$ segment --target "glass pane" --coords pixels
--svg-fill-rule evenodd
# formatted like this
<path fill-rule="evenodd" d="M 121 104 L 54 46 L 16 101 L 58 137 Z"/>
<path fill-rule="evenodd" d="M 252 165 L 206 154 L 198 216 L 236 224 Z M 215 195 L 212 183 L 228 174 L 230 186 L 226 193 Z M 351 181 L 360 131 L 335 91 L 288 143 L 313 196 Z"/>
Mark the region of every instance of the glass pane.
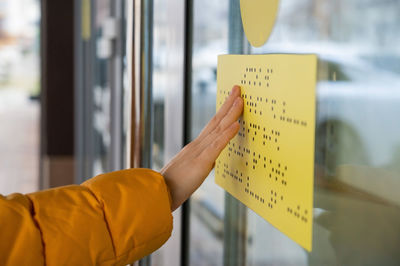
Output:
<path fill-rule="evenodd" d="M 154 0 L 153 5 L 153 42 L 152 91 L 153 95 L 152 118 L 152 168 L 158 171 L 179 152 L 183 145 L 183 110 L 184 106 L 183 102 L 184 90 L 184 43 L 185 33 L 184 35 L 185 7 L 180 0 Z M 181 265 L 181 210 L 179 209 L 173 212 L 173 222 L 174 229 L 170 238 L 166 244 L 161 248 L 151 255 L 151 265 L 158 266 Z"/>
<path fill-rule="evenodd" d="M 93 175 L 111 171 L 110 163 L 111 129 L 111 99 L 110 68 L 110 60 L 109 47 L 107 47 L 107 41 L 103 36 L 106 21 L 111 15 L 111 0 L 94 0 L 95 14 L 94 32 L 93 32 L 96 44 L 96 52 L 93 63 L 94 69 L 93 100 L 93 128 L 94 132 L 92 141 L 93 141 L 94 154 L 93 163 Z"/>
<path fill-rule="evenodd" d="M 168 19 L 166 10 L 168 2 L 163 0 L 154 0 L 153 45 L 153 124 L 154 131 L 152 148 L 153 168 L 156 170 L 160 170 L 164 164 L 164 149 L 165 151 L 164 139 L 165 95 L 168 77 L 167 58 L 168 48 L 167 44 L 169 38 L 167 24 Z"/>
<path fill-rule="evenodd" d="M 192 88 L 191 131 L 192 140 L 199 134 L 201 130 L 212 117 L 215 113 L 217 55 L 222 54 L 226 54 L 228 47 L 228 10 L 229 4 L 227 0 L 220 1 L 206 0 L 196 0 L 193 9 L 194 14 L 193 39 L 193 43 Z M 214 183 L 214 173 L 211 173 L 199 190 L 193 196 L 191 201 L 190 226 L 190 265 L 223 265 L 224 191 Z"/>
<path fill-rule="evenodd" d="M 82 70 L 78 75 L 79 90 L 77 90 L 76 101 L 79 107 L 77 112 L 80 119 L 77 120 L 78 143 L 77 154 L 82 160 L 78 161 L 79 181 L 101 173 L 118 170 L 126 166 L 126 141 L 128 128 L 130 124 L 129 117 L 130 109 L 128 79 L 125 52 L 126 17 L 124 13 L 124 0 L 92 0 L 90 7 L 90 12 L 86 15 L 91 16 L 91 29 L 88 39 L 78 35 L 79 47 L 78 51 L 82 56 L 80 63 Z"/>
<path fill-rule="evenodd" d="M 400 112 L 400 53 L 398 46 L 400 39 L 398 28 L 400 20 L 398 13 L 400 1 L 383 2 L 357 1 L 306 1 L 282 0 L 278 18 L 273 34 L 267 44 L 260 48 L 253 49 L 253 53 L 317 53 L 319 58 L 317 97 L 316 151 L 315 162 L 315 186 L 313 252 L 309 254 L 250 210 L 248 214 L 248 222 L 247 265 L 400 265 L 400 256 L 398 249 L 400 242 L 400 200 L 398 191 L 400 187 L 400 124 L 397 117 Z"/>

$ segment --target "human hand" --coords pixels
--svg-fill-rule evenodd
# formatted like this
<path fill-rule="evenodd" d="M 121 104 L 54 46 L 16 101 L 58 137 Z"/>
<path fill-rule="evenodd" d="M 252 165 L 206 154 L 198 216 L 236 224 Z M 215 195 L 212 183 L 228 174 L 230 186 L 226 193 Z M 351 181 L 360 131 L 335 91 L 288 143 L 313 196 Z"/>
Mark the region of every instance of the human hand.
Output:
<path fill-rule="evenodd" d="M 241 91 L 239 86 L 234 86 L 228 98 L 216 114 L 205 127 L 197 138 L 182 149 L 161 171 L 169 188 L 172 200 L 172 211 L 178 208 L 182 203 L 188 199 L 191 195 L 203 182 L 213 168 L 216 160 L 221 152 L 233 137 L 236 135 L 240 128 L 238 120 L 243 110 L 243 101 L 241 97 Z"/>

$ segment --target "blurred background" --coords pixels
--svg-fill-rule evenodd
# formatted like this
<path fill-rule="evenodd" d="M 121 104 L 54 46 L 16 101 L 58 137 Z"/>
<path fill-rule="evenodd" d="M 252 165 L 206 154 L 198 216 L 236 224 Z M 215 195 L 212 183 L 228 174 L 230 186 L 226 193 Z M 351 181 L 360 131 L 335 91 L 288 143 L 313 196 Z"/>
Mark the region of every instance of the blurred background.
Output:
<path fill-rule="evenodd" d="M 37 190 L 39 186 L 39 154 L 40 118 L 40 104 L 39 100 L 40 92 L 40 2 L 36 0 L 0 0 L 0 147 L 0 194 L 7 194 L 17 191 L 26 193 Z"/>
<path fill-rule="evenodd" d="M 313 239 L 313 252 L 307 252 L 214 183 L 214 172 L 183 207 L 174 213 L 174 232 L 170 241 L 140 265 L 241 265 L 400 265 L 400 193 L 400 18 L 400 0 L 281 0 L 277 21 L 269 41 L 257 50 L 250 46 L 243 32 L 238 0 L 77 0 L 71 1 L 31 0 L 0 0 L 0 194 L 19 192 L 25 193 L 51 187 L 81 182 L 97 174 L 130 167 L 133 152 L 138 159 L 138 166 L 159 170 L 186 144 L 195 138 L 215 112 L 217 58 L 219 54 L 311 53 L 318 55 L 317 97 Z M 133 143 L 139 148 L 132 152 Z"/>

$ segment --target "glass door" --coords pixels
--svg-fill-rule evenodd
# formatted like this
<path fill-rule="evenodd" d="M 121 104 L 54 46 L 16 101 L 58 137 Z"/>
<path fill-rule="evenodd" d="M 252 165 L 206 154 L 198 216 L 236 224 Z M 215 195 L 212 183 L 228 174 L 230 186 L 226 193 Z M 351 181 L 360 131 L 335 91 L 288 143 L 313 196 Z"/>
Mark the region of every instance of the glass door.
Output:
<path fill-rule="evenodd" d="M 229 16 L 229 0 L 218 1 L 208 0 L 205 1 L 193 0 L 192 55 L 191 75 L 192 77 L 190 90 L 191 94 L 190 118 L 189 123 L 191 140 L 197 137 L 202 129 L 215 114 L 216 102 L 216 88 L 217 58 L 219 54 L 228 54 Z M 223 265 L 224 241 L 224 220 L 225 210 L 224 206 L 225 198 L 225 194 L 223 190 L 214 183 L 214 173 L 211 173 L 200 188 L 192 197 L 190 201 L 189 260 L 188 265 Z"/>
<path fill-rule="evenodd" d="M 238 0 L 210 1 L 206 0 L 170 1 L 157 0 L 151 1 L 138 0 L 134 2 L 137 13 L 138 4 L 146 4 L 148 10 L 141 9 L 134 21 L 148 24 L 141 32 L 150 34 L 136 36 L 136 40 L 144 41 L 136 52 L 136 67 L 147 72 L 135 72 L 137 87 L 146 92 L 146 112 L 148 126 L 145 141 L 148 145 L 148 166 L 158 170 L 183 146 L 185 140 L 194 139 L 215 112 L 217 58 L 218 54 L 314 53 L 318 55 L 317 118 L 316 126 L 313 252 L 309 253 L 213 183 L 213 172 L 186 206 L 181 220 L 180 211 L 176 212 L 174 235 L 169 243 L 144 263 L 158 265 L 400 265 L 399 247 L 400 241 L 400 200 L 398 191 L 400 187 L 400 125 L 397 118 L 400 113 L 400 58 L 398 26 L 400 1 L 373 2 L 364 0 L 341 1 L 305 1 L 281 0 L 276 24 L 270 39 L 263 47 L 255 49 L 249 45 L 243 33 Z"/>
<path fill-rule="evenodd" d="M 126 122 L 127 104 L 124 100 L 126 95 L 124 81 L 126 70 L 125 50 L 126 18 L 124 10 L 125 2 L 121 0 L 112 1 L 106 0 L 76 0 L 76 60 L 77 64 L 76 71 L 76 133 L 77 179 L 78 183 L 97 174 L 118 170 L 126 166 L 125 159 L 124 144 L 126 140 Z"/>
<path fill-rule="evenodd" d="M 215 185 L 212 174 L 191 200 L 190 243 L 190 265 L 399 265 L 400 259 L 397 249 L 400 241 L 400 231 L 398 226 L 400 219 L 399 200 L 397 191 L 400 187 L 399 149 L 400 143 L 400 125 L 396 118 L 400 112 L 400 59 L 398 26 L 400 21 L 396 11 L 400 6 L 400 1 L 373 4 L 369 1 L 303 1 L 281 0 L 277 23 L 267 44 L 260 48 L 251 48 L 241 32 L 241 20 L 238 0 L 226 1 L 194 1 L 193 50 L 191 125 L 193 139 L 215 111 L 215 85 L 216 55 L 224 53 L 316 53 L 319 58 L 318 70 L 315 172 L 315 183 L 313 252 L 308 253 L 252 211 L 239 203 Z"/>
<path fill-rule="evenodd" d="M 400 187 L 399 155 L 400 135 L 400 125 L 396 118 L 400 112 L 400 61 L 398 43 L 400 39 L 398 33 L 399 17 L 395 11 L 400 7 L 400 1 L 393 1 L 389 3 L 364 1 L 296 1 L 282 0 L 280 6 L 279 15 L 272 35 L 267 44 L 257 49 L 252 49 L 251 53 L 316 53 L 319 59 L 318 70 L 315 164 L 315 176 L 313 252 L 308 253 L 249 210 L 247 218 L 248 244 L 246 261 L 248 265 L 278 264 L 283 265 L 399 265 L 400 258 L 397 248 L 400 243 L 400 230 L 398 226 L 400 217 L 399 200 L 397 191 Z"/>
<path fill-rule="evenodd" d="M 143 0 L 128 1 L 128 12 L 131 12 L 129 24 L 133 29 L 128 31 L 128 54 L 130 49 L 132 54 L 128 56 L 131 77 L 130 81 L 132 90 L 131 151 L 132 167 L 145 167 L 158 171 L 181 150 L 184 143 L 184 116 L 185 64 L 185 5 L 179 0 L 170 1 L 158 0 L 147 1 Z M 182 211 L 179 209 L 173 213 L 174 221 L 174 229 L 171 237 L 165 245 L 153 254 L 141 260 L 139 265 L 181 265 L 181 227 Z"/>

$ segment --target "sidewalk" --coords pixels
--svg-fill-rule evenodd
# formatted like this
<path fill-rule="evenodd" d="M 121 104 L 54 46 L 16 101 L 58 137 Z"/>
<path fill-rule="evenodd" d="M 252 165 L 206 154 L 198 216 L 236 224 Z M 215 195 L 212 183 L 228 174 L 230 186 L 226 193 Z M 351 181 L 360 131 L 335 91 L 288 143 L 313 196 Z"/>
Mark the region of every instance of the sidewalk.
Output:
<path fill-rule="evenodd" d="M 6 195 L 15 192 L 27 193 L 32 192 L 38 189 L 39 167 L 39 103 L 30 101 L 26 92 L 16 89 L 0 89 L 0 194 Z"/>

